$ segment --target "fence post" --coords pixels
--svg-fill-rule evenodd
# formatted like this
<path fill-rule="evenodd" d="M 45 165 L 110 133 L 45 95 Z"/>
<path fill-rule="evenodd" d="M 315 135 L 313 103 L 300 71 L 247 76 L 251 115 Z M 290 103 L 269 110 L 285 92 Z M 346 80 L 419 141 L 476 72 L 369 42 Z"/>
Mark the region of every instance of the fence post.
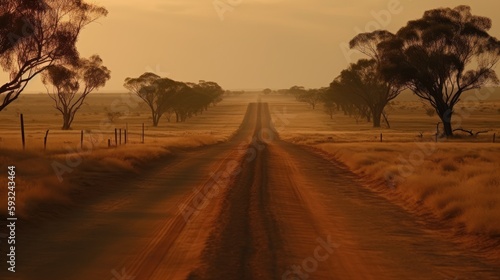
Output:
<path fill-rule="evenodd" d="M 20 114 L 21 131 L 22 141 L 23 150 L 25 150 L 25 136 L 24 123 L 23 114 Z"/>
<path fill-rule="evenodd" d="M 125 129 L 124 132 L 124 143 L 126 146 L 127 142 L 127 129 Z"/>
<path fill-rule="evenodd" d="M 494 133 L 493 136 L 493 143 L 495 143 L 496 139 L 496 133 Z"/>
<path fill-rule="evenodd" d="M 83 151 L 83 144 L 84 136 L 84 132 L 85 131 L 81 130 L 81 140 L 80 138 L 81 142 L 81 148 Z"/>
<path fill-rule="evenodd" d="M 383 135 L 384 134 L 380 133 L 380 142 L 383 142 Z"/>
<path fill-rule="evenodd" d="M 122 129 L 119 129 L 119 143 L 121 146 L 122 142 Z"/>
<path fill-rule="evenodd" d="M 111 146 L 111 140 L 112 139 L 108 138 L 108 148 L 112 147 Z"/>
<path fill-rule="evenodd" d="M 117 130 L 115 127 L 115 146 L 118 146 L 118 141 Z"/>
<path fill-rule="evenodd" d="M 142 144 L 144 144 L 145 140 L 145 127 L 143 122 L 142 124 Z"/>
<path fill-rule="evenodd" d="M 46 151 L 47 142 L 49 131 L 50 130 L 47 130 L 44 138 L 44 151 Z"/>

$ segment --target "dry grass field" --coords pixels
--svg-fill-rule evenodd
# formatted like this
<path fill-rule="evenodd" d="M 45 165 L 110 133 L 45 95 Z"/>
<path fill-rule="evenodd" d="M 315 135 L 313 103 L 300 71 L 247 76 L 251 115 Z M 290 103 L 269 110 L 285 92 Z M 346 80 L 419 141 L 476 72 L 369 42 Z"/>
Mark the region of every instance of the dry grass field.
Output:
<path fill-rule="evenodd" d="M 450 140 L 440 139 L 435 144 L 435 130 L 438 117 L 426 115 L 423 103 L 409 98 L 397 98 L 391 107 L 389 117 L 391 129 L 373 129 L 369 123 L 359 122 L 338 112 L 332 119 L 319 108 L 313 110 L 304 103 L 299 103 L 290 97 L 265 96 L 262 100 L 270 102 L 281 111 L 285 110 L 289 117 L 286 124 L 275 118 L 281 138 L 298 144 L 311 145 L 325 152 L 368 181 L 369 186 L 395 199 L 408 209 L 430 213 L 440 220 L 451 223 L 457 232 L 495 236 L 500 236 L 500 175 L 497 170 L 500 165 L 500 140 L 493 144 L 493 133 L 500 137 L 500 102 L 495 92 L 488 100 L 458 103 L 464 108 L 461 115 L 457 114 L 455 126 L 474 131 L 488 130 L 489 132 L 473 137 L 457 131 L 457 138 Z M 380 133 L 384 135 L 380 144 Z"/>
<path fill-rule="evenodd" d="M 456 227 L 470 233 L 500 235 L 500 175 L 496 172 L 500 163 L 500 144 L 492 144 L 492 135 L 496 132 L 500 138 L 500 102 L 494 99 L 477 102 L 462 103 L 461 106 L 472 108 L 466 117 L 456 116 L 461 121 L 455 125 L 468 129 L 490 131 L 475 137 L 463 134 L 457 139 L 435 142 L 435 125 L 438 121 L 436 116 L 428 117 L 421 101 L 396 99 L 389 111 L 390 128 L 375 129 L 364 121 L 358 121 L 339 112 L 332 119 L 319 107 L 313 111 L 307 104 L 297 102 L 291 96 L 272 95 L 261 95 L 261 101 L 269 103 L 275 125 L 282 139 L 300 144 L 312 145 L 334 156 L 357 174 L 376 181 L 378 185 L 387 186 L 386 191 L 396 194 L 409 207 L 421 206 L 443 220 L 451 221 Z M 73 188 L 68 180 L 63 179 L 72 173 L 100 171 L 113 172 L 133 172 L 138 167 L 158 158 L 170 155 L 173 149 L 189 148 L 211 144 L 227 140 L 236 130 L 241 122 L 247 103 L 258 99 L 256 94 L 226 96 L 223 102 L 203 114 L 190 119 L 185 123 L 168 122 L 165 117 L 157 128 L 151 126 L 149 113 L 141 103 L 134 103 L 128 94 L 103 94 L 91 96 L 78 114 L 71 131 L 60 131 L 60 116 L 46 95 L 26 95 L 0 114 L 0 169 L 14 163 L 20 171 L 18 179 L 19 209 L 21 215 L 27 216 L 45 203 L 70 204 L 69 194 Z M 114 144 L 114 128 L 124 129 L 128 127 L 128 144 L 111 149 L 107 147 L 107 138 Z M 22 152 L 19 122 L 19 113 L 24 113 L 26 136 L 26 151 Z M 110 120 L 107 113 L 113 109 L 122 113 L 121 117 Z M 48 140 L 47 151 L 43 151 L 43 140 L 46 129 L 50 129 Z M 145 144 L 141 144 L 142 123 L 145 123 Z M 80 132 L 84 130 L 84 147 L 80 148 Z M 0 199 L 7 198 L 4 190 L 0 195 Z M 5 183 L 6 178 L 0 178 L 0 184 Z M 56 168 L 62 175 L 58 179 Z M 383 142 L 379 143 L 382 132 Z"/>
<path fill-rule="evenodd" d="M 107 140 L 111 139 L 114 145 L 114 129 L 128 129 L 128 143 L 133 144 L 141 143 L 142 124 L 145 123 L 145 139 L 147 146 L 160 145 L 164 142 L 168 145 L 173 142 L 183 142 L 187 145 L 184 141 L 176 141 L 183 138 L 194 139 L 196 146 L 196 137 L 201 136 L 200 141 L 217 141 L 227 139 L 241 122 L 248 100 L 247 96 L 234 96 L 226 97 L 226 101 L 203 114 L 190 119 L 184 123 L 168 122 L 166 117 L 162 118 L 158 127 L 153 127 L 151 123 L 151 114 L 143 102 L 134 98 L 129 94 L 100 94 L 90 95 L 85 104 L 77 114 L 71 130 L 67 131 L 60 130 L 62 123 L 62 116 L 53 106 L 53 102 L 44 94 L 30 95 L 26 94 L 6 109 L 0 115 L 0 148 L 9 149 L 22 149 L 18 115 L 23 112 L 26 132 L 26 150 L 31 151 L 43 151 L 43 140 L 46 130 L 50 130 L 47 147 L 48 153 L 66 152 L 66 145 L 74 149 L 80 146 L 80 132 L 84 130 L 84 150 L 93 149 L 107 148 Z M 114 118 L 110 119 L 107 112 L 119 112 Z"/>
<path fill-rule="evenodd" d="M 60 118 L 45 95 L 27 95 L 0 114 L 0 170 L 16 165 L 16 214 L 24 220 L 39 226 L 71 212 L 69 219 L 60 219 L 65 226 L 46 246 L 54 246 L 73 234 L 82 244 L 91 242 L 95 236 L 79 230 L 80 226 L 96 232 L 108 232 L 103 237 L 110 246 L 124 248 L 123 242 L 114 235 L 124 235 L 133 248 L 154 248 L 151 254 L 166 255 L 153 261 L 165 262 L 164 275 L 183 275 L 190 271 L 196 275 L 215 275 L 229 273 L 239 259 L 227 257 L 235 249 L 234 245 L 256 247 L 250 234 L 277 227 L 292 228 L 284 238 L 297 249 L 298 262 L 312 249 L 305 236 L 317 236 L 329 231 L 341 246 L 331 261 L 342 260 L 348 272 L 351 263 L 361 262 L 356 256 L 364 256 L 370 263 L 361 264 L 366 274 L 380 266 L 387 267 L 410 250 L 417 250 L 407 266 L 391 267 L 395 274 L 420 275 L 422 280 L 439 274 L 426 268 L 453 263 L 453 269 L 445 269 L 438 275 L 479 275 L 479 280 L 496 272 L 495 265 L 472 263 L 477 253 L 464 255 L 467 259 L 455 261 L 454 249 L 459 242 L 496 262 L 499 256 L 500 216 L 500 143 L 492 143 L 494 133 L 500 134 L 500 102 L 494 99 L 460 104 L 476 108 L 462 116 L 458 126 L 475 131 L 489 130 L 475 137 L 462 134 L 451 140 L 435 139 L 436 116 L 428 116 L 422 103 L 404 96 L 393 103 L 389 112 L 391 128 L 372 128 L 371 124 L 337 113 L 331 119 L 320 106 L 315 110 L 291 97 L 274 94 L 246 93 L 224 97 L 224 101 L 184 123 L 169 122 L 164 118 L 156 129 L 150 125 L 149 113 L 143 105 L 125 106 L 126 95 L 110 94 L 93 95 L 78 115 L 70 131 L 60 131 Z M 178 205 L 195 205 L 207 174 L 219 174 L 228 160 L 232 164 L 242 160 L 241 147 L 243 139 L 258 139 L 269 124 L 270 119 L 283 142 L 267 143 L 268 151 L 255 149 L 255 160 L 228 184 L 235 184 L 208 201 L 206 208 L 185 224 Z M 108 275 L 107 267 L 122 261 L 121 254 L 111 251 L 82 271 L 90 275 Z M 108 139 L 114 139 L 114 128 L 129 130 L 128 144 L 108 148 Z M 141 266 L 141 258 L 131 257 L 128 267 L 140 267 L 133 273 L 140 278 L 149 273 L 150 266 Z M 26 151 L 22 150 L 19 123 L 19 113 L 24 113 L 26 132 Z M 272 193 L 272 202 L 267 207 L 250 200 L 261 197 L 263 189 Z M 198 253 L 207 266 L 214 270 L 196 269 L 193 257 Z M 44 242 L 33 242 L 23 250 L 44 252 Z M 326 272 L 333 266 L 324 265 L 315 273 L 319 278 L 338 273 Z M 113 105 L 123 116 L 110 121 L 107 113 Z M 199 240 L 206 240 L 208 248 L 220 248 L 218 257 L 214 258 Z M 160 246 L 143 246 L 148 237 L 154 241 L 164 238 Z M 70 252 L 62 245 L 53 255 L 57 259 Z M 257 220 L 266 227 L 240 231 Z M 47 150 L 43 151 L 43 137 L 50 128 Z M 279 219 L 273 220 L 261 209 L 271 209 Z M 86 254 L 98 254 L 99 246 L 90 246 Z M 146 124 L 145 143 L 141 143 L 142 122 Z M 1 188 L 0 200 L 7 201 L 7 189 Z M 187 279 L 183 277 L 161 275 L 157 279 Z M 59 274 L 65 276 L 74 273 L 70 266 Z M 209 231 L 199 230 L 214 227 L 214 238 L 208 238 Z M 7 176 L 0 178 L 0 185 L 7 185 Z M 130 232 L 147 225 L 150 230 Z M 79 144 L 82 130 L 84 134 L 83 149 Z M 182 255 L 188 244 L 192 253 Z M 157 221 L 161 221 L 161 230 L 155 231 Z M 162 228 L 166 226 L 171 227 L 167 234 Z M 5 216 L 7 210 L 2 208 L 0 215 Z M 247 192 L 249 186 L 258 192 Z M 464 262 L 476 268 L 463 267 Z M 228 266 L 228 258 L 236 263 Z M 286 274 L 286 266 L 278 269 Z"/>
<path fill-rule="evenodd" d="M 286 124 L 279 123 L 281 138 L 303 144 L 312 144 L 326 142 L 340 143 L 345 142 L 380 142 L 380 133 L 383 133 L 383 142 L 400 142 L 431 141 L 435 140 L 436 124 L 440 121 L 436 115 L 430 116 L 426 114 L 426 105 L 412 96 L 408 92 L 395 99 L 387 109 L 388 117 L 391 126 L 389 130 L 382 119 L 382 129 L 374 129 L 371 124 L 363 120 L 356 121 L 353 117 L 346 116 L 341 112 L 337 112 L 331 120 L 319 104 L 314 111 L 305 103 L 296 102 L 293 97 L 282 97 L 275 95 L 264 96 L 262 100 L 271 103 L 277 116 L 288 115 Z M 500 135 L 500 90 L 495 92 L 478 94 L 479 98 L 473 93 L 465 96 L 462 102 L 458 104 L 453 117 L 453 128 L 461 128 L 475 132 L 488 130 L 487 134 L 482 132 L 478 137 L 470 137 L 465 133 L 458 131 L 456 135 L 458 139 L 449 141 L 468 142 L 491 142 L 493 134 Z"/>
<path fill-rule="evenodd" d="M 477 234 L 485 234 L 492 237 L 500 235 L 500 175 L 498 171 L 500 152 L 500 144 L 470 143 L 427 143 L 427 146 L 419 145 L 423 142 L 415 143 L 376 143 L 365 146 L 347 143 L 337 144 L 320 144 L 316 146 L 332 155 L 343 163 L 356 173 L 370 180 L 376 189 L 385 192 L 389 192 L 401 199 L 405 206 L 414 209 L 421 207 L 441 220 L 451 222 L 455 227 L 456 231 Z"/>
<path fill-rule="evenodd" d="M 54 205 L 71 206 L 72 201 L 71 196 L 72 192 L 81 187 L 77 181 L 70 179 L 83 176 L 87 173 L 129 173 L 139 172 L 144 165 L 162 157 L 166 157 L 179 150 L 213 144 L 227 140 L 239 127 L 248 103 L 257 99 L 255 95 L 234 95 L 226 97 L 224 101 L 201 115 L 196 116 L 183 123 L 168 122 L 166 118 L 162 119 L 158 127 L 152 127 L 150 113 L 142 103 L 133 102 L 129 94 L 92 94 L 78 113 L 72 126 L 72 130 L 65 131 L 61 130 L 61 114 L 52 107 L 52 100 L 42 94 L 33 95 L 27 94 L 0 113 L 0 168 L 5 169 L 11 165 L 15 165 L 17 170 L 17 211 L 21 218 L 39 217 L 37 211 L 44 207 L 49 209 Z M 108 148 L 108 138 L 114 146 L 114 128 L 123 130 L 128 127 L 128 143 L 116 147 Z M 22 151 L 19 114 L 24 114 L 26 151 Z M 108 116 L 109 111 L 121 112 L 122 116 L 111 121 Z M 43 141 L 47 128 L 49 132 L 46 151 L 43 150 Z M 0 200 L 7 200 L 7 190 L 2 188 L 0 192 Z M 145 143 L 142 145 L 142 123 L 145 123 Z M 7 185 L 7 177 L 1 177 L 0 184 Z M 82 129 L 84 133 L 83 148 L 80 141 Z M 6 214 L 7 209 L 2 208 L 0 214 Z"/>
<path fill-rule="evenodd" d="M 500 279 L 500 35 L 498 10 L 500 2 L 486 1 L 217 1 L 130 1 L 0 0 L 0 136 L 0 264 L 0 280 L 87 280 L 91 279 L 132 280 L 229 280 L 314 279 L 357 280 Z"/>
<path fill-rule="evenodd" d="M 296 102 L 293 97 L 277 95 L 261 95 L 262 102 L 269 102 L 272 116 L 281 138 L 299 144 L 313 145 L 331 154 L 355 172 L 393 187 L 388 190 L 395 192 L 409 203 L 422 205 L 441 219 L 449 220 L 471 233 L 500 234 L 500 190 L 500 175 L 495 172 L 499 164 L 500 144 L 488 144 L 496 132 L 500 138 L 500 101 L 492 100 L 465 103 L 461 106 L 472 108 L 466 117 L 457 116 L 461 121 L 455 125 L 467 129 L 491 131 L 474 137 L 463 134 L 457 139 L 435 143 L 435 125 L 438 121 L 436 116 L 428 117 L 421 101 L 395 99 L 389 111 L 390 128 L 375 129 L 363 120 L 358 121 L 339 112 L 331 119 L 320 106 L 313 111 L 307 104 Z M 87 102 L 78 114 L 70 131 L 60 130 L 61 117 L 45 94 L 23 96 L 0 115 L 0 147 L 2 168 L 14 162 L 24 173 L 19 176 L 20 214 L 26 214 L 39 203 L 49 201 L 60 203 L 69 203 L 67 194 L 72 188 L 67 186 L 68 182 L 59 182 L 52 164 L 56 161 L 67 167 L 66 161 L 75 165 L 71 170 L 133 171 L 136 166 L 171 153 L 172 149 L 202 146 L 227 140 L 234 132 L 241 122 L 247 103 L 257 99 L 256 94 L 230 95 L 220 104 L 184 123 L 168 122 L 165 117 L 157 128 L 151 126 L 149 113 L 145 106 L 136 102 L 127 94 L 103 94 L 90 96 Z M 109 138 L 114 145 L 114 128 L 124 129 L 128 127 L 128 144 L 110 149 L 106 146 Z M 24 113 L 26 136 L 26 151 L 21 153 L 22 147 L 19 126 L 19 113 Z M 114 109 L 123 115 L 111 120 L 106 113 Z M 43 137 L 49 128 L 47 151 L 43 152 Z M 145 144 L 141 144 L 142 123 L 145 123 Z M 84 147 L 80 147 L 80 132 L 84 130 Z M 7 193 L 1 192 L 0 199 L 5 198 Z M 384 135 L 380 144 L 380 133 Z"/>

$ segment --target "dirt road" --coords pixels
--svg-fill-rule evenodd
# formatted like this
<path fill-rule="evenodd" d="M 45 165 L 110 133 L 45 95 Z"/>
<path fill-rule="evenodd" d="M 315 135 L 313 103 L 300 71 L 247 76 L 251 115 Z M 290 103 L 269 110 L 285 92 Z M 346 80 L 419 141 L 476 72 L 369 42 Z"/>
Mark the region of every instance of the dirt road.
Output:
<path fill-rule="evenodd" d="M 119 280 L 162 279 L 447 279 L 500 279 L 500 266 L 477 257 L 428 227 L 422 221 L 361 186 L 354 175 L 340 165 L 312 152 L 305 148 L 282 141 L 272 129 L 270 112 L 266 103 L 251 103 L 239 131 L 226 143 L 182 153 L 175 158 L 166 160 L 145 174 L 116 178 L 105 175 L 96 175 L 96 180 L 119 185 L 116 191 L 75 210 L 59 220 L 19 233 L 18 270 L 15 277 L 9 274 L 7 279 L 112 279 Z"/>

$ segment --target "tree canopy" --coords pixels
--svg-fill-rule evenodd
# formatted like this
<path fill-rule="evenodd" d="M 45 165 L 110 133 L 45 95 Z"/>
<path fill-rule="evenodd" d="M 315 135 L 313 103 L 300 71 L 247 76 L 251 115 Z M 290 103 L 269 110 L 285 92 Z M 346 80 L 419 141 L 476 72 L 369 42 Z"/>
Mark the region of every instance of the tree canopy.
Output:
<path fill-rule="evenodd" d="M 168 78 L 164 78 L 152 73 L 144 73 L 139 77 L 125 79 L 124 87 L 139 97 L 147 104 L 151 111 L 153 123 L 153 126 L 158 126 L 161 117 L 165 115 L 175 114 L 177 122 L 185 122 L 189 117 L 207 110 L 210 105 L 214 105 L 221 101 L 224 90 L 215 82 L 201 80 L 199 83 L 186 83 L 172 80 Z"/>
<path fill-rule="evenodd" d="M 46 86 L 48 94 L 55 103 L 55 108 L 60 111 L 63 117 L 63 124 L 62 129 L 66 130 L 70 128 L 76 114 L 83 104 L 86 97 L 92 92 L 104 86 L 110 78 L 110 70 L 104 66 L 101 58 L 97 55 L 93 55 L 88 59 L 79 59 L 78 63 L 67 65 L 50 65 L 42 74 L 42 83 Z"/>
<path fill-rule="evenodd" d="M 416 95 L 425 100 L 436 110 L 443 123 L 446 136 L 452 136 L 453 132 L 451 123 L 454 107 L 460 100 L 461 95 L 467 91 L 480 88 L 486 85 L 496 85 L 499 81 L 495 72 L 494 68 L 498 61 L 500 52 L 500 42 L 488 33 L 492 26 L 492 22 L 489 18 L 471 14 L 470 6 L 459 6 L 455 8 L 442 8 L 426 11 L 421 19 L 410 21 L 396 33 L 396 37 L 378 43 L 378 49 L 381 54 L 381 72 L 385 78 L 394 81 L 411 89 Z"/>
<path fill-rule="evenodd" d="M 0 8 L 0 65 L 5 72 L 9 73 L 10 79 L 0 87 L 0 94 L 3 98 L 0 102 L 0 111 L 6 107 L 18 97 L 32 79 L 50 66 L 58 64 L 79 64 L 79 54 L 75 45 L 82 29 L 90 23 L 107 14 L 107 10 L 102 7 L 79 0 L 41 0 L 35 1 L 14 0 L 10 1 L 2 1 Z"/>
<path fill-rule="evenodd" d="M 384 109 L 388 103 L 399 95 L 404 87 L 381 75 L 380 71 L 381 59 L 381 54 L 377 46 L 382 42 L 393 39 L 395 35 L 387 31 L 381 30 L 377 31 L 359 34 L 352 39 L 349 44 L 351 48 L 355 49 L 366 55 L 369 59 L 361 59 L 355 63 L 351 64 L 348 69 L 343 70 L 339 76 L 334 79 L 324 97 L 325 107 L 331 118 L 332 118 L 334 108 L 333 104 L 337 104 L 337 107 L 342 109 L 347 114 L 357 117 L 365 117 L 368 121 L 372 121 L 374 127 L 381 127 L 381 117 L 384 113 Z"/>

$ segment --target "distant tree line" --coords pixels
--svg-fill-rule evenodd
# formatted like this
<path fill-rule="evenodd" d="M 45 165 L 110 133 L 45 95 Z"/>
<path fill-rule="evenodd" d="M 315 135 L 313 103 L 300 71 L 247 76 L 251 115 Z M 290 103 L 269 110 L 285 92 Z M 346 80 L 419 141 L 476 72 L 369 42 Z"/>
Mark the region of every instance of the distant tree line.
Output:
<path fill-rule="evenodd" d="M 153 126 L 157 127 L 161 119 L 164 115 L 169 122 L 173 114 L 176 122 L 184 122 L 189 118 L 195 115 L 201 114 L 211 106 L 215 105 L 221 101 L 225 92 L 217 83 L 208 81 L 201 80 L 197 83 L 182 82 L 159 76 L 153 73 L 147 72 L 136 78 L 126 78 L 124 85 L 128 90 L 142 99 L 147 105 L 151 112 Z"/>

